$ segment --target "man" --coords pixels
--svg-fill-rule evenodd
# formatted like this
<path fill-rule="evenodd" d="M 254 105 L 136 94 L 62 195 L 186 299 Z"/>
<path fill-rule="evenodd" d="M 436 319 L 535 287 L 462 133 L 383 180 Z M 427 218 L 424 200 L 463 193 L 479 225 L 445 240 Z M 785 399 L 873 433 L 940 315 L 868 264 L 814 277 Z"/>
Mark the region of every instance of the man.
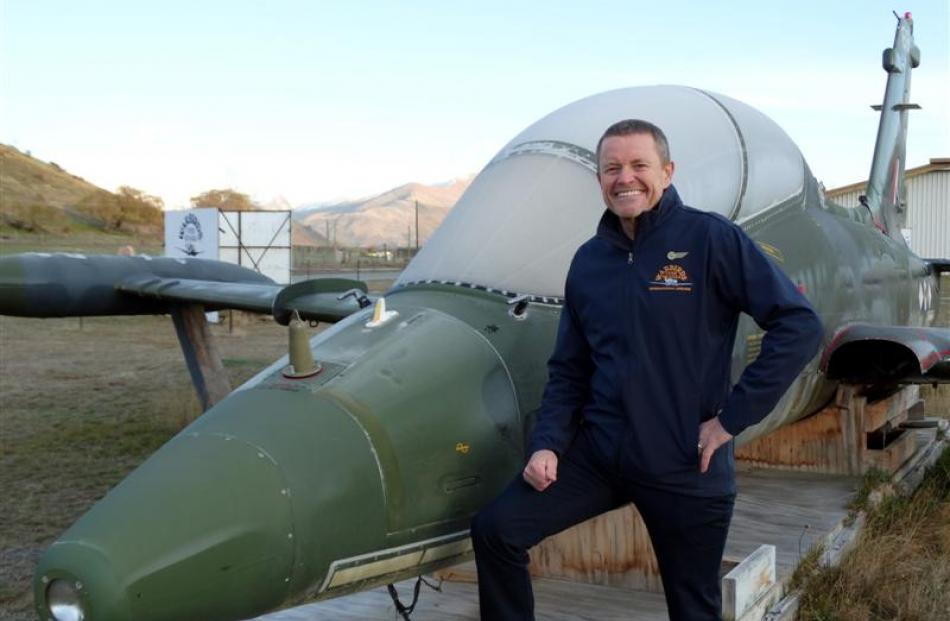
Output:
<path fill-rule="evenodd" d="M 656 552 L 671 620 L 720 619 L 721 598 L 718 574 L 735 497 L 733 436 L 766 416 L 816 350 L 822 334 L 819 318 L 797 289 L 738 227 L 723 217 L 684 206 L 671 183 L 674 171 L 665 134 L 655 125 L 639 120 L 624 120 L 609 127 L 597 146 L 598 178 L 606 207 L 595 237 L 580 247 L 572 261 L 565 288 L 565 302 L 537 423 L 530 440 L 528 465 L 500 496 L 477 515 L 472 526 L 483 620 L 533 619 L 533 596 L 527 568 L 529 547 L 570 526 L 631 501 L 638 507 Z M 766 331 L 760 355 L 730 387 L 731 356 L 740 312 L 747 312 Z"/>

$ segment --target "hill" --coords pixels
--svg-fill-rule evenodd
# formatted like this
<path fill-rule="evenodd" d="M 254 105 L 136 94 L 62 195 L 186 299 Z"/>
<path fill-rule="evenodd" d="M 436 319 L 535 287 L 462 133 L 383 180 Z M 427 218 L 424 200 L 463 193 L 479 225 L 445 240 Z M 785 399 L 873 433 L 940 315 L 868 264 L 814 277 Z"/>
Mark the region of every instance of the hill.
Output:
<path fill-rule="evenodd" d="M 295 226 L 303 225 L 342 246 L 379 247 L 386 245 L 393 247 L 403 247 L 415 244 L 415 204 L 419 204 L 419 243 L 423 244 L 442 221 L 471 182 L 472 176 L 437 185 L 427 185 L 416 183 L 409 183 L 372 197 L 328 205 L 304 206 L 294 211 Z"/>
<path fill-rule="evenodd" d="M 121 187 L 117 193 L 109 192 L 69 173 L 53 162 L 46 163 L 7 145 L 0 144 L 0 232 L 36 233 L 66 235 L 78 232 L 130 233 L 160 238 L 163 222 L 160 200 L 128 187 Z"/>
<path fill-rule="evenodd" d="M 321 247 L 329 245 L 326 237 L 322 234 L 314 230 L 309 226 L 300 222 L 295 222 L 292 231 L 291 246 L 308 246 Z"/>

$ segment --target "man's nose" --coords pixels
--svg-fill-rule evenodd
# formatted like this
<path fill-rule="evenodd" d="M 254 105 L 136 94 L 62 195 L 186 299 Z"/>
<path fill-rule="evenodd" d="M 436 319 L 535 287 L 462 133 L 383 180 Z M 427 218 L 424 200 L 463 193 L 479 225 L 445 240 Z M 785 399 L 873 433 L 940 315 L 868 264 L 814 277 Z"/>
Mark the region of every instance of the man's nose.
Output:
<path fill-rule="evenodd" d="M 622 183 L 629 183 L 634 181 L 635 177 L 634 172 L 632 167 L 625 166 L 621 168 L 619 176 L 619 181 Z"/>

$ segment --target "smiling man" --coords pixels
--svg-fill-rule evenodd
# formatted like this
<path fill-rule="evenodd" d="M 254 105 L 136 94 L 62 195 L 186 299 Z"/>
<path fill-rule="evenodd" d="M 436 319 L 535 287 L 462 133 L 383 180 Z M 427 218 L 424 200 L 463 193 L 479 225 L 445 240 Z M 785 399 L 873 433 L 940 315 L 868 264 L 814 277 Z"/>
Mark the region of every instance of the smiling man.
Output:
<path fill-rule="evenodd" d="M 736 225 L 721 216 L 684 206 L 671 182 L 675 169 L 666 137 L 657 126 L 642 120 L 623 120 L 609 127 L 597 145 L 598 178 L 606 208 L 595 236 L 579 248 L 570 266 L 556 345 L 549 363 L 549 377 L 529 447 L 530 458 L 523 472 L 473 520 L 472 535 L 477 560 L 481 617 L 489 621 L 535 618 L 527 550 L 549 535 L 629 502 L 634 502 L 648 529 L 658 561 L 671 620 L 720 619 L 721 597 L 718 573 L 736 495 L 732 438 L 769 412 L 819 346 L 822 330 L 818 317 L 798 290 Z M 740 312 L 748 313 L 766 331 L 760 354 L 733 387 L 730 380 L 731 357 Z"/>

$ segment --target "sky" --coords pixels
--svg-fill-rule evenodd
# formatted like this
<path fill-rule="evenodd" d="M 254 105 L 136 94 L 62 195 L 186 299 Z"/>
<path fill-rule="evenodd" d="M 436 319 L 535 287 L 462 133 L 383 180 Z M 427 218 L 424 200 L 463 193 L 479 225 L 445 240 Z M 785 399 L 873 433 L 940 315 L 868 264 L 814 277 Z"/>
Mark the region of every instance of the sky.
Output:
<path fill-rule="evenodd" d="M 282 195 L 294 206 L 373 195 L 410 181 L 437 183 L 478 172 L 516 133 L 562 105 L 605 90 L 649 84 L 683 84 L 720 92 L 755 106 L 776 121 L 800 147 L 814 174 L 830 188 L 866 179 L 879 117 L 868 106 L 881 103 L 886 75 L 881 67 L 881 51 L 892 44 L 896 21 L 891 11 L 912 12 L 922 61 L 912 78 L 912 100 L 924 109 L 911 113 L 907 165 L 922 165 L 934 157 L 950 157 L 950 1 L 906 0 L 900 7 L 884 0 L 683 2 L 482 0 L 478 2 L 241 0 L 147 2 L 139 0 L 0 0 L 0 140 L 110 190 L 126 184 L 162 198 L 169 209 L 188 206 L 188 198 L 211 188 L 232 187 L 263 203 Z"/>

